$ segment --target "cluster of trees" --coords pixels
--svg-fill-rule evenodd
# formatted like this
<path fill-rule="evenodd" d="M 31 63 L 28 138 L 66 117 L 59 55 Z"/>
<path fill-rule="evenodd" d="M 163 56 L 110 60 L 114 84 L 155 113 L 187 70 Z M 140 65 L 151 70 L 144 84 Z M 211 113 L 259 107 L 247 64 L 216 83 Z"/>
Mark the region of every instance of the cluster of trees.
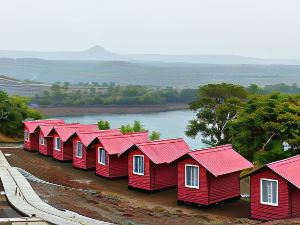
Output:
<path fill-rule="evenodd" d="M 37 111 L 28 107 L 29 100 L 24 97 L 14 96 L 10 96 L 5 92 L 0 90 L 0 133 L 12 137 L 22 137 L 23 133 L 22 121 L 29 119 L 41 119 L 42 115 Z"/>
<path fill-rule="evenodd" d="M 72 106 L 95 105 L 107 105 L 118 104 L 122 105 L 139 104 L 149 104 L 172 103 L 188 103 L 194 100 L 196 90 L 192 89 L 178 89 L 171 87 L 162 88 L 156 87 L 140 86 L 134 85 L 122 86 L 113 84 L 102 84 L 102 86 L 98 84 L 81 84 L 83 88 L 79 90 L 74 86 L 70 86 L 70 84 L 66 82 L 62 84 L 58 83 L 53 84 L 50 91 L 45 91 L 41 94 L 37 94 L 33 97 L 32 102 L 44 106 Z M 100 91 L 96 91 L 99 87 L 103 89 Z"/>
<path fill-rule="evenodd" d="M 237 85 L 222 83 L 224 84 L 211 84 L 199 87 L 197 94 L 197 100 L 193 101 L 190 105 L 191 110 L 197 112 L 196 118 L 190 121 L 187 127 L 186 134 L 191 137 L 195 137 L 199 132 L 203 138 L 203 142 L 210 146 L 215 146 L 227 143 L 231 143 L 243 156 L 252 161 L 262 164 L 292 156 L 300 153 L 300 95 L 275 92 L 267 94 L 247 89 L 241 86 Z"/>
<path fill-rule="evenodd" d="M 139 132 L 146 131 L 140 121 L 136 120 L 135 120 L 131 126 L 131 124 L 121 125 L 120 131 L 124 134 L 135 132 Z M 109 121 L 99 121 L 98 124 L 98 128 L 101 130 L 106 130 L 111 128 L 110 123 Z M 156 131 L 152 131 L 149 136 L 149 139 L 153 141 L 155 140 L 159 140 L 161 135 L 160 132 Z"/>
<path fill-rule="evenodd" d="M 149 104 L 174 103 L 188 103 L 195 100 L 197 89 L 178 89 L 171 87 L 167 87 L 163 88 L 135 85 L 121 86 L 114 83 L 104 83 L 100 84 L 96 82 L 86 83 L 80 83 L 76 85 L 71 85 L 67 82 L 62 83 L 54 83 L 49 91 L 45 91 L 41 94 L 36 94 L 31 101 L 42 106 L 82 106 L 87 105 L 91 106 L 102 105 L 126 105 Z M 269 85 L 262 87 L 253 84 L 246 88 L 246 91 L 253 94 L 265 94 L 277 91 L 290 94 L 300 93 L 300 88 L 295 84 L 292 85 L 282 84 Z M 102 91 L 97 91 L 100 87 Z"/>
<path fill-rule="evenodd" d="M 268 94 L 274 92 L 280 92 L 290 94 L 299 94 L 300 92 L 300 87 L 295 83 L 291 85 L 290 85 L 283 83 L 278 83 L 280 84 L 267 85 L 263 87 L 259 87 L 259 86 L 255 84 L 251 84 L 247 89 L 247 91 L 251 93 L 262 94 Z"/>

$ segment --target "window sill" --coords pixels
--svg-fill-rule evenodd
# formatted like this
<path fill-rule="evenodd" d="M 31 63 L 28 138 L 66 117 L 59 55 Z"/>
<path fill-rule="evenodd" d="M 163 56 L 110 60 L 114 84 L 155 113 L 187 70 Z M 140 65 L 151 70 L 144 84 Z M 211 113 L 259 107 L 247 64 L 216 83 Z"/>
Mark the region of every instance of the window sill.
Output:
<path fill-rule="evenodd" d="M 278 206 L 278 202 L 277 204 L 264 202 L 260 202 L 261 205 L 276 206 Z"/>
<path fill-rule="evenodd" d="M 133 172 L 134 175 L 144 176 L 144 173 L 139 173 Z"/>
<path fill-rule="evenodd" d="M 199 189 L 199 186 L 191 186 L 185 185 L 186 188 L 195 189 Z"/>

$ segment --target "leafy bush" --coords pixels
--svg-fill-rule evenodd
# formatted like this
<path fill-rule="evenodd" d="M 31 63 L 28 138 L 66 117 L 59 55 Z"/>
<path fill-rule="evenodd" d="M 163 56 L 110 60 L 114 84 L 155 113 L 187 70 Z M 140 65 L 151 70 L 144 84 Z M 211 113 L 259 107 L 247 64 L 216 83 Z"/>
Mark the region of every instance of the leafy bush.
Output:
<path fill-rule="evenodd" d="M 161 135 L 161 133 L 157 131 L 152 131 L 150 135 L 149 134 L 149 139 L 153 141 L 155 140 L 159 140 Z"/>
<path fill-rule="evenodd" d="M 99 120 L 98 125 L 99 130 L 106 130 L 110 129 L 110 125 L 109 121 L 100 121 Z"/>
<path fill-rule="evenodd" d="M 14 96 L 9 96 L 5 91 L 0 91 L 0 133 L 12 137 L 22 137 L 23 133 L 23 128 L 22 121 L 29 119 L 41 119 L 43 115 L 37 111 L 28 107 L 29 99 L 24 97 Z"/>

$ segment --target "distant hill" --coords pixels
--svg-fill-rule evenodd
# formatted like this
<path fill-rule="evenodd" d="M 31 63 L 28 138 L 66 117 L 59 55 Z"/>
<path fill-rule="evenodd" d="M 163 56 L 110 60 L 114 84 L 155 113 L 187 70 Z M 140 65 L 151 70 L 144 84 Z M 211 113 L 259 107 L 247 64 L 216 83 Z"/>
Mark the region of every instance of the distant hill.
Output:
<path fill-rule="evenodd" d="M 113 53 L 107 50 L 100 46 L 95 46 L 83 51 L 60 51 L 54 52 L 32 51 L 4 50 L 0 50 L 0 58 L 37 58 L 51 60 L 85 60 L 108 61 L 148 61 L 165 62 L 169 63 L 174 62 L 200 63 L 211 64 L 277 64 L 296 65 L 300 65 L 300 59 L 264 59 L 247 57 L 230 55 L 205 55 L 201 54 L 197 55 L 175 55 L 153 54 L 121 54 Z"/>
<path fill-rule="evenodd" d="M 40 82 L 51 83 L 58 81 L 62 82 L 66 81 L 74 83 L 83 82 L 113 82 L 124 85 L 132 84 L 162 86 L 189 87 L 196 87 L 203 84 L 225 82 L 236 83 L 244 85 L 248 85 L 254 83 L 261 85 L 284 83 L 290 84 L 295 83 L 300 84 L 300 66 L 296 65 L 255 65 L 247 64 L 237 65 L 181 63 L 146 62 L 112 61 L 82 61 L 60 60 L 24 59 L 16 59 L 2 58 L 0 61 L 0 73 L 21 80 L 27 79 Z"/>
<path fill-rule="evenodd" d="M 51 86 L 48 84 L 40 84 L 32 82 L 26 81 L 21 81 L 4 75 L 0 75 L 0 90 L 2 90 L 6 92 L 11 95 L 31 96 L 33 96 L 35 94 L 41 93 L 44 91 L 49 90 Z"/>

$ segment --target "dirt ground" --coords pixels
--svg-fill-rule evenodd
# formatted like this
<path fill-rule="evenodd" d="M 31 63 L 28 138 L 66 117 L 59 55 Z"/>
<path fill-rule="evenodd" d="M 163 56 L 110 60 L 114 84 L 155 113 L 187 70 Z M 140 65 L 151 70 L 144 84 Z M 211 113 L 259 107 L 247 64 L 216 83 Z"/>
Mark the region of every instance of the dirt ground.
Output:
<path fill-rule="evenodd" d="M 85 171 L 76 169 L 72 167 L 72 163 L 66 163 L 55 161 L 50 157 L 46 157 L 37 153 L 29 152 L 19 149 L 2 149 L 11 165 L 22 168 L 43 180 L 66 186 L 62 187 L 31 182 L 31 184 L 39 196 L 45 201 L 57 208 L 71 210 L 93 218 L 118 224 L 126 224 L 130 225 L 139 224 L 170 224 L 174 225 L 211 224 L 258 224 L 262 221 L 248 219 L 250 210 L 248 201 L 239 200 L 225 203 L 209 208 L 186 206 L 178 206 L 176 203 L 176 189 L 151 194 L 128 190 L 126 179 L 109 181 L 109 180 L 96 176 L 93 171 Z M 291 223 L 286 223 L 286 221 L 278 221 L 272 224 L 299 224 L 299 220 L 291 221 Z M 77 189 L 83 189 L 84 191 Z"/>
<path fill-rule="evenodd" d="M 72 116 L 91 115 L 103 113 L 137 113 L 154 112 L 158 112 L 178 110 L 188 109 L 188 105 L 186 104 L 173 103 L 170 103 L 166 104 L 145 105 L 141 105 L 133 106 L 135 105 L 129 106 L 128 105 L 122 106 L 118 105 L 114 106 L 98 106 L 91 107 L 87 106 L 83 107 L 51 107 L 37 108 L 37 110 L 41 112 L 45 115 L 50 117 L 61 116 Z"/>

